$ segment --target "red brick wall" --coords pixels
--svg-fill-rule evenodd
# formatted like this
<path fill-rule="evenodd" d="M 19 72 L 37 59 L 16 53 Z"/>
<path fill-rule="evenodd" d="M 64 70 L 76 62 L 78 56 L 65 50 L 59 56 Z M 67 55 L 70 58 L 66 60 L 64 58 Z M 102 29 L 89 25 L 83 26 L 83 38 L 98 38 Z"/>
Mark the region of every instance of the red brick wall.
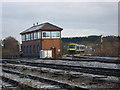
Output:
<path fill-rule="evenodd" d="M 31 50 L 32 50 L 32 52 L 30 53 L 29 51 L 28 53 L 23 53 L 23 56 L 26 56 L 26 57 L 38 57 L 39 56 L 39 53 L 37 53 L 33 51 L 33 47 L 35 45 L 35 46 L 39 45 L 39 46 L 42 50 L 50 50 L 51 49 L 51 47 L 55 47 L 56 48 L 56 55 L 60 55 L 61 54 L 61 31 L 60 31 L 60 38 L 56 38 L 54 39 L 54 38 L 45 39 L 45 38 L 42 39 L 42 31 L 41 31 L 41 39 L 38 40 L 28 40 L 28 41 L 24 41 L 22 42 L 22 47 L 24 47 L 25 46 L 26 47 L 26 46 L 32 46 L 32 49 Z M 52 31 L 55 31 L 55 30 L 50 30 L 52 32 Z M 44 31 L 48 31 L 48 30 L 44 30 Z M 58 30 L 56 30 L 57 32 Z M 60 51 L 58 51 L 60 49 Z M 43 45 L 41 46 L 41 45 Z M 41 39 L 42 39 L 42 40 Z"/>
<path fill-rule="evenodd" d="M 24 56 L 36 57 L 37 56 L 38 57 L 39 56 L 39 52 L 36 51 L 38 50 L 33 50 L 34 44 L 36 48 L 39 44 L 39 50 L 41 47 L 40 43 L 41 45 L 41 40 L 31 40 L 29 41 L 23 41 L 22 44 L 22 48 L 24 48 L 24 46 L 27 47 L 28 46 L 29 47 L 28 52 L 29 53 L 23 53 L 23 57 Z M 30 50 L 30 45 L 31 47 L 31 53 Z M 21 50 L 24 51 L 23 49 Z"/>
<path fill-rule="evenodd" d="M 42 42 L 42 50 L 46 50 L 52 48 L 50 47 L 55 47 L 56 49 L 56 54 L 59 55 L 60 53 L 58 50 L 60 49 L 61 51 L 61 45 L 60 47 L 61 42 L 60 44 L 60 39 L 43 39 Z"/>

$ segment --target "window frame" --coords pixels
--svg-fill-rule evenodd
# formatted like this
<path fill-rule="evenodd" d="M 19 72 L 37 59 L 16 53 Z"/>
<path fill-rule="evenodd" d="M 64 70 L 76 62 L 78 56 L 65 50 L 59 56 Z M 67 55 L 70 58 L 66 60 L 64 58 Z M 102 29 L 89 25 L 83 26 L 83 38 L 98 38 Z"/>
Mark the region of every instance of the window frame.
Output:
<path fill-rule="evenodd" d="M 22 37 L 22 41 L 26 41 L 26 34 L 23 34 Z"/>
<path fill-rule="evenodd" d="M 60 31 L 55 31 L 53 32 L 52 30 L 51 34 L 51 38 L 55 38 L 60 38 Z M 55 34 L 55 36 L 53 37 L 53 34 Z M 59 34 L 59 36 L 56 35 Z"/>
<path fill-rule="evenodd" d="M 28 40 L 31 40 L 31 37 L 29 32 L 28 35 Z"/>
<path fill-rule="evenodd" d="M 34 39 L 38 39 L 38 35 L 37 32 L 34 32 Z"/>
<path fill-rule="evenodd" d="M 37 34 L 37 39 L 40 39 L 41 37 L 41 32 L 38 31 Z"/>
<path fill-rule="evenodd" d="M 30 40 L 29 39 L 29 34 L 26 34 L 26 41 Z"/>
<path fill-rule="evenodd" d="M 42 34 L 42 38 L 47 38 L 51 38 L 51 32 L 49 31 L 43 31 Z M 43 34 L 44 33 L 49 33 L 49 37 L 44 37 Z M 47 35 L 46 34 L 46 36 L 47 36 Z"/>
<path fill-rule="evenodd" d="M 30 33 L 31 40 L 34 40 L 34 33 Z"/>

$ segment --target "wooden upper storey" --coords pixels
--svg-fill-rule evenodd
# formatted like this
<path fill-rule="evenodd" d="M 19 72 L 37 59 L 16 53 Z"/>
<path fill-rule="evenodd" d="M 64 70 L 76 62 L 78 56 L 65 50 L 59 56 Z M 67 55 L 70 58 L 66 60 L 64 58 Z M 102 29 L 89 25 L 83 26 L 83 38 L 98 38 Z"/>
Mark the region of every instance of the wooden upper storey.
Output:
<path fill-rule="evenodd" d="M 35 25 L 20 33 L 21 35 L 24 34 L 31 32 L 40 31 L 40 30 L 43 31 L 41 30 L 50 31 L 57 31 L 55 30 L 59 31 L 63 30 L 63 29 L 55 25 L 51 24 L 47 22 L 48 23 L 38 24 L 40 25 Z"/>
<path fill-rule="evenodd" d="M 39 39 L 50 39 L 61 38 L 61 32 L 63 29 L 52 24 L 48 23 L 42 23 L 44 24 L 36 25 L 35 25 L 20 33 L 22 36 L 22 41 L 25 41 Z"/>

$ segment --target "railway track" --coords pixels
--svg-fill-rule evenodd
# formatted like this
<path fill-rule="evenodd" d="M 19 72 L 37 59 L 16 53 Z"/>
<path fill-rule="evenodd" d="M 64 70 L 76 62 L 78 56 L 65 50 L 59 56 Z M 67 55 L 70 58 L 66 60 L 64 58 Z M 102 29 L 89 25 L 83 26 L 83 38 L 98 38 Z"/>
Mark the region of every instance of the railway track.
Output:
<path fill-rule="evenodd" d="M 116 58 L 118 59 L 114 59 L 110 58 L 112 59 L 103 58 L 99 58 L 87 57 L 81 57 L 75 56 L 72 58 L 73 57 L 67 58 L 63 58 L 59 59 L 61 58 L 56 59 L 48 58 L 43 58 L 43 60 L 58 60 L 71 61 L 82 61 L 91 62 L 95 62 L 108 63 L 120 64 L 120 57 Z M 31 58 L 28 59 L 31 60 Z M 37 59 L 39 58 L 34 58 Z M 24 59 L 24 58 L 23 57 L 23 59 Z M 1 61 L 0 60 L 0 62 L 1 62 Z"/>
<path fill-rule="evenodd" d="M 37 88 L 36 88 L 22 84 L 17 81 L 4 76 L 0 77 L 3 79 L 1 80 L 5 82 L 1 83 L 4 84 L 2 86 L 2 90 L 37 90 Z"/>
<path fill-rule="evenodd" d="M 12 90 L 15 89 L 13 90 L 18 89 L 19 90 L 16 86 L 11 84 L 5 81 L 8 81 L 5 79 L 1 79 L 3 80 L 0 80 L 2 83 L 1 82 L 2 86 L 1 89 L 4 90 L 9 90 L 7 89 Z"/>
<path fill-rule="evenodd" d="M 72 58 L 71 56 L 71 60 L 69 57 L 69 59 L 65 58 L 59 59 L 46 59 L 46 58 L 42 60 L 58 60 L 71 61 L 84 61 L 91 62 L 95 62 L 108 63 L 120 64 L 120 58 L 119 58 L 115 60 L 111 59 L 107 59 L 97 58 L 92 58 L 88 57 L 90 58 L 86 57 L 81 57 L 83 58 L 80 57 L 76 57 L 76 56 Z"/>
<path fill-rule="evenodd" d="M 19 71 L 17 70 L 24 72 L 28 72 L 29 70 L 29 73 L 32 72 L 30 73 L 37 72 L 41 75 L 43 73 L 44 74 L 45 73 L 49 75 L 51 74 L 54 78 L 54 74 L 56 78 L 57 77 L 61 77 L 60 76 L 67 78 L 80 78 L 86 76 L 90 77 L 91 78 L 97 78 L 95 77 L 99 78 L 103 79 L 101 78 L 106 78 L 106 81 L 111 82 L 109 81 L 115 82 L 119 82 L 117 79 L 115 80 L 115 78 L 119 78 L 120 77 L 116 77 L 113 79 L 111 79 L 109 80 L 109 77 L 101 75 L 96 76 L 96 75 L 84 73 L 79 72 L 69 71 L 57 69 L 48 68 L 40 67 L 39 69 L 39 67 L 24 65 L 14 64 L 10 64 L 6 63 L 8 64 L 2 64 L 3 69 L 4 68 L 7 68 L 9 70 L 13 70 L 17 71 L 15 70 Z"/>
<path fill-rule="evenodd" d="M 56 87 L 60 87 L 59 90 L 69 90 L 67 89 L 73 90 L 71 89 L 76 90 L 88 90 L 88 89 L 77 86 L 73 86 L 66 83 L 55 80 L 50 79 L 43 77 L 42 77 L 35 75 L 29 74 L 25 74 L 26 77 L 27 75 L 27 78 L 31 78 L 29 79 L 40 81 L 40 82 L 45 83 L 56 86 Z M 9 70 L 3 69 L 3 73 L 6 73 L 14 75 L 23 76 L 24 76 L 24 74 L 24 73 Z M 19 83 L 19 81 L 12 80 L 9 78 L 2 76 L 3 79 L 9 81 L 18 85 Z M 23 85 L 28 88 L 30 89 L 28 90 L 38 90 L 41 88 L 30 87 L 32 86 Z"/>
<path fill-rule="evenodd" d="M 3 70 L 11 71 L 16 72 L 18 72 L 22 74 L 25 74 L 39 77 L 39 76 L 43 78 L 44 77 L 54 80 L 56 80 L 62 82 L 69 83 L 69 85 L 74 85 L 72 86 L 76 85 L 80 87 L 84 88 L 84 87 L 89 89 L 92 90 L 91 88 L 104 88 L 102 87 L 108 88 L 110 87 L 113 88 L 119 87 L 118 84 L 119 84 L 119 80 L 116 79 L 120 77 L 114 77 L 116 78 L 112 77 L 111 79 L 111 75 L 109 78 L 109 76 L 97 75 L 87 74 L 79 72 L 75 73 L 76 72 L 71 73 L 72 71 L 63 70 L 59 69 L 54 69 L 46 67 L 41 67 L 37 66 L 36 68 L 36 66 L 26 65 L 22 63 L 22 64 L 19 62 L 14 62 L 14 64 L 8 63 L 6 62 L 5 64 L 5 62 L 1 65 L 3 65 Z M 15 64 L 15 63 L 19 63 L 20 64 Z M 15 75 L 15 73 L 11 74 L 14 75 Z M 20 74 L 17 76 L 21 76 Z M 4 72 L 7 73 L 9 72 Z M 102 82 L 103 84 L 100 83 Z M 71 81 L 72 79 L 72 83 Z M 44 82 L 46 82 L 45 80 Z M 94 85 L 95 83 L 95 87 Z M 101 87 L 99 86 L 103 86 Z M 116 85 L 118 86 L 115 86 Z"/>
<path fill-rule="evenodd" d="M 112 76 L 120 77 L 120 69 L 116 69 L 102 68 L 91 67 L 77 66 L 66 65 L 60 64 L 53 64 L 41 63 L 35 62 L 21 61 L 14 61 L 4 60 L 1 62 L 5 63 L 18 64 L 33 66 L 40 67 L 45 67 L 49 68 L 58 69 L 70 71 L 74 71 L 79 72 L 86 73 L 99 75 Z"/>

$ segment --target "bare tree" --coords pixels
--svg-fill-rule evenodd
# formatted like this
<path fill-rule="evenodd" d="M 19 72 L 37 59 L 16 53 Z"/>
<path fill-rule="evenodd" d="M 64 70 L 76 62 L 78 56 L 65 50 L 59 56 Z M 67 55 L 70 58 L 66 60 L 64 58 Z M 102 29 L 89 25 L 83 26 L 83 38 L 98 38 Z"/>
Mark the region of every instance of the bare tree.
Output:
<path fill-rule="evenodd" d="M 98 55 L 103 56 L 119 56 L 120 55 L 118 51 L 119 47 L 119 43 L 118 38 L 117 36 L 106 36 L 108 37 L 103 37 L 103 41 L 101 45 L 99 45 L 98 49 L 97 47 Z"/>

